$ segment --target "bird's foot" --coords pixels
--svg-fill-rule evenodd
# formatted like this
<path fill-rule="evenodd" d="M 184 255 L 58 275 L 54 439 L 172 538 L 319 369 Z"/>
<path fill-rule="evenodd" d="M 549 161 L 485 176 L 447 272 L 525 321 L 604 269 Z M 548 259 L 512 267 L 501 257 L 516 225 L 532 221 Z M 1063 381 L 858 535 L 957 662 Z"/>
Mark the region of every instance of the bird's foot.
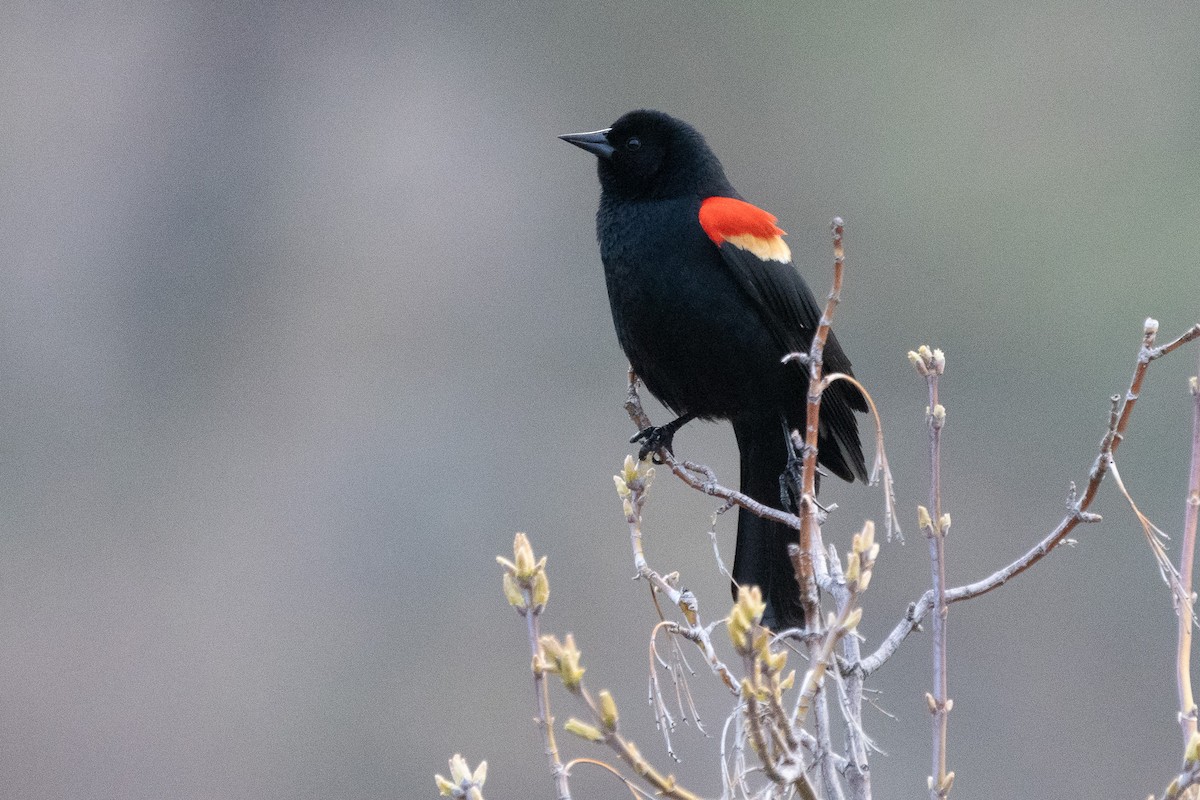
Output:
<path fill-rule="evenodd" d="M 653 454 L 653 462 L 657 464 L 663 464 L 660 452 L 664 450 L 673 456 L 673 437 L 680 428 L 696 416 L 687 412 L 666 425 L 659 427 L 652 426 L 644 429 L 630 439 L 630 443 L 643 442 L 638 455 L 639 461 L 645 460 L 647 456 Z"/>
<path fill-rule="evenodd" d="M 669 424 L 661 427 L 652 426 L 645 428 L 629 439 L 630 443 L 642 442 L 638 455 L 639 462 L 653 455 L 653 463 L 662 465 L 663 461 L 659 451 L 664 450 L 673 455 L 673 439 L 676 429 Z"/>

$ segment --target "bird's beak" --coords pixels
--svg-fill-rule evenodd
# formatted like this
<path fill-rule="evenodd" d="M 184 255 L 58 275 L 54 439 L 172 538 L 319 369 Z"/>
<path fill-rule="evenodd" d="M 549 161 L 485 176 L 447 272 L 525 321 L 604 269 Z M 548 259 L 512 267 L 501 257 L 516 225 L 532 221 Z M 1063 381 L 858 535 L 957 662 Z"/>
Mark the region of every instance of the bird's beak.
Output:
<path fill-rule="evenodd" d="M 603 129 L 591 132 L 577 133 L 560 135 L 559 138 L 585 150 L 601 158 L 610 159 L 615 149 L 608 141 L 606 135 L 612 129 Z"/>

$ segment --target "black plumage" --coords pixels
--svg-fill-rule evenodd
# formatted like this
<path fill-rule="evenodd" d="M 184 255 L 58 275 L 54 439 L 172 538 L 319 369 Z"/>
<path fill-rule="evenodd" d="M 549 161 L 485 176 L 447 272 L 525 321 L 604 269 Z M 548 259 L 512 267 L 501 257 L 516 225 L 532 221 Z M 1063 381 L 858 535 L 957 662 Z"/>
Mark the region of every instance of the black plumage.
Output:
<path fill-rule="evenodd" d="M 803 430 L 806 414 L 807 368 L 780 362 L 788 352 L 807 351 L 821 313 L 810 289 L 794 267 L 772 216 L 750 205 L 723 201 L 705 204 L 710 198 L 741 198 L 726 177 L 720 162 L 694 127 L 660 112 L 641 110 L 624 115 L 610 129 L 561 137 L 597 155 L 601 191 L 597 230 L 615 329 L 633 369 L 662 404 L 684 418 L 731 420 L 740 452 L 741 491 L 774 508 L 780 506 L 780 477 L 787 465 L 786 426 Z M 740 584 L 759 584 L 769 605 L 763 622 L 774 628 L 803 625 L 798 588 L 786 549 L 796 532 L 743 511 L 739 513 L 734 578 Z M 854 411 L 867 411 L 865 399 L 852 385 L 838 381 L 823 396 L 819 434 L 819 461 L 826 470 L 846 480 L 867 479 Z M 849 360 L 832 334 L 824 351 L 826 372 L 852 372 Z M 670 446 L 671 428 L 656 441 Z"/>

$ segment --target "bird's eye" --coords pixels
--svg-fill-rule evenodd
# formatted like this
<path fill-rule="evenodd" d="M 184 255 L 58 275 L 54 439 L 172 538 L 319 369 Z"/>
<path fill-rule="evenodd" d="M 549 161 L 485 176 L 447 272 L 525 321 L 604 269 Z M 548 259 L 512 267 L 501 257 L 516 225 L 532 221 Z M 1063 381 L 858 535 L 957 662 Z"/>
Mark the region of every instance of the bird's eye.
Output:
<path fill-rule="evenodd" d="M 638 150 L 641 146 L 640 140 L 636 137 L 632 137 L 626 141 L 626 149 L 630 151 L 634 151 Z"/>

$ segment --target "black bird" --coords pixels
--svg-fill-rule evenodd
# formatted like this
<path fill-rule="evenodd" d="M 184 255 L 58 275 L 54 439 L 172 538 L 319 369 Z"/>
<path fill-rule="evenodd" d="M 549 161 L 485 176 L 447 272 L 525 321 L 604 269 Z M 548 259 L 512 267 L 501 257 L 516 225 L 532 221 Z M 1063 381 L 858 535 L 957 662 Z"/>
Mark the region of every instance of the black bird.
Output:
<path fill-rule="evenodd" d="M 559 137 L 597 156 L 601 195 L 596 227 L 617 337 L 635 372 L 655 396 L 679 417 L 661 428 L 643 432 L 647 450 L 671 446 L 674 432 L 692 418 L 731 420 L 740 452 L 741 492 L 772 507 L 780 506 L 781 478 L 789 459 L 785 427 L 805 429 L 808 368 L 780 362 L 786 353 L 808 350 L 821 314 L 813 294 L 791 262 L 791 254 L 774 216 L 744 201 L 726 177 L 720 162 L 700 134 L 687 123 L 659 111 L 639 110 L 624 115 L 608 129 Z M 762 622 L 773 629 L 804 626 L 804 614 L 786 544 L 796 540 L 796 531 L 740 510 L 733 574 L 737 584 L 760 586 L 768 606 Z M 819 464 L 845 481 L 867 480 L 855 413 L 868 410 L 864 398 L 851 384 L 837 381 L 823 394 L 819 433 Z M 826 372 L 851 372 L 851 364 L 832 334 L 823 350 Z"/>

